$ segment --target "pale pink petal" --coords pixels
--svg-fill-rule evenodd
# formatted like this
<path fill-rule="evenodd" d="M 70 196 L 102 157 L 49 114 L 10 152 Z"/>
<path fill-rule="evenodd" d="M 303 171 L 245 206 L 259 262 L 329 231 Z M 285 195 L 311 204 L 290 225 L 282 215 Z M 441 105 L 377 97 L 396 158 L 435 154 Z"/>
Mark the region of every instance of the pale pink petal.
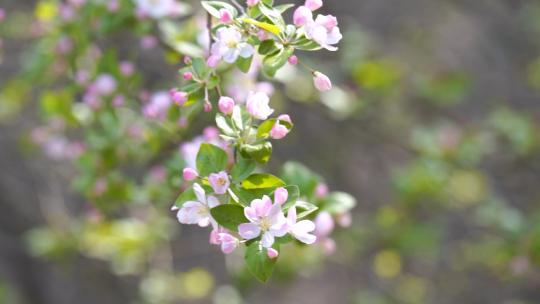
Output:
<path fill-rule="evenodd" d="M 261 232 L 259 226 L 255 224 L 251 223 L 243 223 L 238 226 L 238 230 L 241 237 L 245 239 L 251 239 L 255 238 L 259 236 Z"/>
<path fill-rule="evenodd" d="M 271 232 L 265 232 L 262 237 L 261 239 L 261 243 L 263 247 L 268 248 L 272 246 L 274 242 L 274 237 Z"/>
<path fill-rule="evenodd" d="M 194 183 L 193 188 L 193 189 L 198 200 L 202 203 L 206 203 L 206 197 L 204 189 L 197 183 Z"/>

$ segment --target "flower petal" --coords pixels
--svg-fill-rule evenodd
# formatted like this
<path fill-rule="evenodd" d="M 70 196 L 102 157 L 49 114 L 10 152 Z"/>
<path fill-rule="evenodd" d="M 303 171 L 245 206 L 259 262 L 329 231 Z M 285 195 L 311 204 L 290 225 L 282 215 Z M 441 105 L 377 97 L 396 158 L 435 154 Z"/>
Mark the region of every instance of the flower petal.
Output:
<path fill-rule="evenodd" d="M 268 248 L 272 246 L 274 242 L 275 239 L 271 232 L 268 231 L 264 233 L 261 239 L 261 243 L 263 247 Z"/>
<path fill-rule="evenodd" d="M 260 230 L 259 226 L 253 223 L 243 223 L 238 226 L 238 231 L 240 235 L 241 236 L 245 239 L 251 239 L 255 238 L 259 236 L 261 231 Z"/>

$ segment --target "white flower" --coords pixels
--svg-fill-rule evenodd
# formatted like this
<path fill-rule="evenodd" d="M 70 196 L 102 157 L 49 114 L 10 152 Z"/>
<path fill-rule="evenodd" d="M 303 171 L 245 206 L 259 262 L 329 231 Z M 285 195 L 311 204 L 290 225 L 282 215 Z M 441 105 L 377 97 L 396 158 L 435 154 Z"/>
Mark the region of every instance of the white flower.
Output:
<path fill-rule="evenodd" d="M 279 204 L 277 203 L 273 204 L 270 198 L 266 195 L 261 199 L 256 199 L 252 201 L 250 206 L 244 208 L 244 214 L 251 223 L 244 223 L 239 225 L 238 230 L 240 235 L 245 239 L 253 239 L 262 234 L 261 241 L 262 246 L 269 249 L 273 244 L 275 240 L 275 237 L 283 237 L 287 232 L 287 222 Z"/>
<path fill-rule="evenodd" d="M 212 45 L 211 54 L 218 57 L 223 59 L 226 63 L 233 63 L 237 60 L 238 56 L 245 58 L 248 58 L 252 56 L 254 52 L 253 46 L 246 42 L 242 41 L 242 36 L 240 32 L 233 27 L 223 27 L 217 30 L 216 37 L 216 42 Z"/>
<path fill-rule="evenodd" d="M 335 51 L 339 48 L 332 46 L 336 44 L 342 39 L 342 35 L 338 26 L 337 20 L 334 16 L 330 15 L 318 15 L 314 21 L 310 22 L 305 25 L 305 32 L 307 38 L 313 40 L 326 49 L 330 51 Z"/>
<path fill-rule="evenodd" d="M 197 224 L 201 227 L 207 227 L 210 223 L 217 230 L 217 223 L 212 217 L 210 213 L 210 209 L 220 204 L 217 198 L 213 196 L 206 196 L 205 191 L 199 184 L 195 183 L 193 186 L 193 189 L 198 200 L 199 201 L 189 201 L 185 202 L 177 213 L 177 217 L 180 223 L 185 224 Z"/>
<path fill-rule="evenodd" d="M 247 99 L 246 104 L 246 108 L 249 114 L 253 117 L 260 120 L 264 120 L 268 118 L 274 111 L 269 105 L 269 97 L 263 92 L 250 92 Z"/>

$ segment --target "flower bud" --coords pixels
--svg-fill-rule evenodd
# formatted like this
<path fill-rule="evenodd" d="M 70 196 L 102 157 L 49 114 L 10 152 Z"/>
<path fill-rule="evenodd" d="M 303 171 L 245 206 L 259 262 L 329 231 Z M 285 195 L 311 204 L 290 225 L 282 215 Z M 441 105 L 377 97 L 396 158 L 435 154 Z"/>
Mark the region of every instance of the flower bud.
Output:
<path fill-rule="evenodd" d="M 284 125 L 280 124 L 279 119 L 274 125 L 271 130 L 270 133 L 271 138 L 276 139 L 281 139 L 285 137 L 289 132 L 289 130 Z"/>
<path fill-rule="evenodd" d="M 128 61 L 122 61 L 120 64 L 120 72 L 125 76 L 130 76 L 134 74 L 135 69 L 132 63 Z"/>
<path fill-rule="evenodd" d="M 306 0 L 305 2 L 305 6 L 311 10 L 313 11 L 318 9 L 322 7 L 323 5 L 323 1 L 321 0 Z"/>
<path fill-rule="evenodd" d="M 218 104 L 219 108 L 219 109 L 223 114 L 227 114 L 228 115 L 232 114 L 235 104 L 234 100 L 232 98 L 225 96 L 220 97 Z"/>
<path fill-rule="evenodd" d="M 278 116 L 278 120 L 280 121 L 284 121 L 290 123 L 288 124 L 292 124 L 292 121 L 289 115 L 287 114 L 282 114 Z"/>
<path fill-rule="evenodd" d="M 268 248 L 267 251 L 267 255 L 270 259 L 274 259 L 278 257 L 279 256 L 279 252 L 273 248 Z"/>
<path fill-rule="evenodd" d="M 179 106 L 183 106 L 184 104 L 188 99 L 188 94 L 185 92 L 181 91 L 177 91 L 172 94 L 172 98 L 176 105 L 177 104 Z"/>
<path fill-rule="evenodd" d="M 208 112 L 207 113 L 212 111 L 212 105 L 209 101 L 205 101 L 204 104 L 204 112 Z"/>
<path fill-rule="evenodd" d="M 301 26 L 306 25 L 309 21 L 313 20 L 313 15 L 311 10 L 305 6 L 299 6 L 295 11 L 293 17 L 293 21 L 296 26 Z"/>
<path fill-rule="evenodd" d="M 288 60 L 289 64 L 293 65 L 297 65 L 298 61 L 298 57 L 295 55 L 293 55 L 289 57 Z"/>
<path fill-rule="evenodd" d="M 285 203 L 287 201 L 288 197 L 288 192 L 285 188 L 281 187 L 280 187 L 276 189 L 274 193 L 274 202 L 281 205 Z"/>
<path fill-rule="evenodd" d="M 198 177 L 198 173 L 195 169 L 189 168 L 184 168 L 183 171 L 183 177 L 185 181 L 191 181 L 197 178 Z"/>
<path fill-rule="evenodd" d="M 332 88 L 332 84 L 330 79 L 324 74 L 317 71 L 313 73 L 314 78 L 314 84 L 317 90 L 321 91 L 322 92 L 330 90 Z"/>
<path fill-rule="evenodd" d="M 187 72 L 183 73 L 183 78 L 186 80 L 191 80 L 193 76 L 194 75 L 190 72 Z"/>
<path fill-rule="evenodd" d="M 226 9 L 223 8 L 219 10 L 220 20 L 223 23 L 227 24 L 232 22 L 233 18 L 233 17 L 230 11 Z"/>
<path fill-rule="evenodd" d="M 259 0 L 247 0 L 247 6 L 250 7 L 257 5 L 259 2 Z"/>

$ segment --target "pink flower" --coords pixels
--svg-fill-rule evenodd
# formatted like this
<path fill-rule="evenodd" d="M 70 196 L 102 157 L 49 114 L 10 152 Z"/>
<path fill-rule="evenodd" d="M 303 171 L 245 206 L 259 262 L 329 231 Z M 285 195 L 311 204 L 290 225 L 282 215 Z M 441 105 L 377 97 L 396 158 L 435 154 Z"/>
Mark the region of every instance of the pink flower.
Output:
<path fill-rule="evenodd" d="M 269 96 L 262 92 L 250 92 L 246 103 L 246 107 L 249 114 L 253 117 L 260 120 L 264 120 L 268 118 L 274 111 L 269 105 Z"/>
<path fill-rule="evenodd" d="M 207 64 L 210 68 L 214 68 L 218 65 L 220 58 L 220 57 L 216 55 L 213 55 L 209 56 L 206 62 Z"/>
<path fill-rule="evenodd" d="M 266 195 L 261 199 L 256 199 L 252 201 L 250 206 L 244 209 L 244 213 L 246 217 L 250 222 L 241 224 L 238 226 L 239 234 L 245 239 L 252 239 L 256 238 L 262 234 L 261 241 L 262 246 L 269 249 L 273 244 L 275 240 L 275 237 L 283 237 L 287 232 L 287 222 L 279 204 L 273 204 L 270 198 Z"/>
<path fill-rule="evenodd" d="M 287 201 L 288 197 L 288 192 L 285 188 L 281 187 L 280 187 L 276 189 L 274 193 L 274 202 L 281 205 L 285 203 Z"/>
<path fill-rule="evenodd" d="M 234 100 L 231 98 L 227 96 L 221 96 L 219 100 L 218 105 L 221 112 L 228 115 L 232 114 L 235 104 Z"/>
<path fill-rule="evenodd" d="M 227 24 L 232 22 L 233 18 L 232 13 L 228 10 L 223 8 L 219 10 L 220 20 L 220 22 Z"/>
<path fill-rule="evenodd" d="M 330 235 L 334 228 L 334 221 L 332 217 L 328 212 L 324 211 L 319 213 L 315 219 L 315 235 L 320 238 Z"/>
<path fill-rule="evenodd" d="M 125 102 L 125 98 L 124 95 L 117 95 L 113 98 L 112 103 L 112 105 L 115 107 L 119 107 L 123 106 Z"/>
<path fill-rule="evenodd" d="M 251 7 L 257 5 L 259 2 L 259 0 L 247 0 L 247 6 Z"/>
<path fill-rule="evenodd" d="M 229 254 L 235 250 L 238 246 L 240 244 L 239 240 L 235 237 L 228 233 L 219 233 L 218 236 L 218 240 L 221 244 L 221 249 L 224 254 Z"/>
<path fill-rule="evenodd" d="M 308 220 L 303 220 L 297 223 L 297 216 L 295 207 L 291 207 L 288 212 L 287 217 L 287 224 L 289 229 L 289 233 L 295 238 L 300 241 L 306 244 L 312 244 L 316 241 L 317 237 L 309 232 L 315 231 L 315 225 L 312 221 Z"/>
<path fill-rule="evenodd" d="M 270 131 L 270 134 L 271 138 L 276 139 L 281 139 L 285 137 L 289 132 L 289 129 L 280 123 L 278 119 Z"/>
<path fill-rule="evenodd" d="M 332 84 L 331 81 L 326 75 L 317 71 L 313 73 L 314 78 L 313 78 L 316 89 L 322 92 L 330 90 L 332 88 Z"/>
<path fill-rule="evenodd" d="M 197 224 L 201 227 L 206 227 L 211 224 L 217 230 L 217 223 L 212 217 L 210 213 L 210 209 L 219 205 L 219 201 L 213 196 L 209 196 L 207 197 L 204 190 L 199 184 L 195 183 L 193 186 L 193 189 L 198 200 L 199 201 L 189 201 L 185 202 L 177 213 L 177 217 L 180 223 L 185 224 Z"/>
<path fill-rule="evenodd" d="M 218 173 L 213 173 L 209 175 L 208 179 L 211 186 L 216 194 L 225 194 L 230 185 L 230 180 L 229 182 L 228 174 L 224 171 L 222 171 Z"/>
<path fill-rule="evenodd" d="M 288 60 L 289 64 L 293 65 L 297 65 L 298 63 L 298 57 L 295 55 L 293 55 L 289 57 Z"/>
<path fill-rule="evenodd" d="M 329 191 L 328 186 L 324 183 L 320 183 L 316 186 L 315 193 L 316 197 L 319 198 L 323 198 L 327 196 Z"/>
<path fill-rule="evenodd" d="M 292 121 L 289 115 L 287 114 L 282 114 L 278 116 L 278 120 L 287 122 L 291 124 L 292 124 Z"/>
<path fill-rule="evenodd" d="M 149 103 L 144 106 L 143 110 L 143 114 L 148 118 L 153 119 L 157 119 L 161 120 L 165 119 L 168 111 L 172 103 L 172 101 L 168 93 L 162 92 L 157 92 L 151 96 Z"/>
<path fill-rule="evenodd" d="M 309 8 L 309 9 L 313 11 L 318 9 L 322 7 L 323 5 L 323 1 L 321 0 L 306 0 L 305 2 L 305 6 Z"/>
<path fill-rule="evenodd" d="M 132 76 L 135 70 L 134 66 L 131 62 L 127 61 L 122 61 L 120 64 L 120 72 L 125 76 Z"/>
<path fill-rule="evenodd" d="M 173 92 L 172 92 L 171 96 L 176 105 L 181 106 L 185 105 L 184 104 L 188 99 L 188 95 L 186 92 L 180 91 L 175 91 Z"/>
<path fill-rule="evenodd" d="M 338 48 L 332 45 L 337 44 L 342 38 L 336 17 L 329 15 L 318 15 L 314 22 L 308 22 L 306 25 L 306 37 L 318 43 L 322 47 L 330 51 L 336 51 Z"/>
<path fill-rule="evenodd" d="M 97 93 L 103 96 L 106 96 L 111 94 L 116 90 L 117 84 L 117 83 L 114 77 L 108 74 L 102 74 L 98 76 L 94 82 L 94 86 Z"/>
<path fill-rule="evenodd" d="M 191 80 L 193 78 L 193 74 L 190 72 L 187 72 L 183 73 L 183 78 L 186 80 Z"/>
<path fill-rule="evenodd" d="M 183 177 L 185 181 L 190 181 L 194 180 L 198 177 L 198 173 L 195 169 L 189 168 L 184 168 L 183 171 Z"/>
<path fill-rule="evenodd" d="M 270 259 L 274 259 L 278 257 L 279 253 L 278 251 L 273 248 L 269 247 L 271 248 L 267 248 L 267 255 Z"/>
<path fill-rule="evenodd" d="M 297 27 L 303 26 L 311 22 L 313 22 L 313 16 L 312 12 L 308 7 L 304 6 L 299 6 L 295 11 L 293 15 L 293 22 Z"/>

